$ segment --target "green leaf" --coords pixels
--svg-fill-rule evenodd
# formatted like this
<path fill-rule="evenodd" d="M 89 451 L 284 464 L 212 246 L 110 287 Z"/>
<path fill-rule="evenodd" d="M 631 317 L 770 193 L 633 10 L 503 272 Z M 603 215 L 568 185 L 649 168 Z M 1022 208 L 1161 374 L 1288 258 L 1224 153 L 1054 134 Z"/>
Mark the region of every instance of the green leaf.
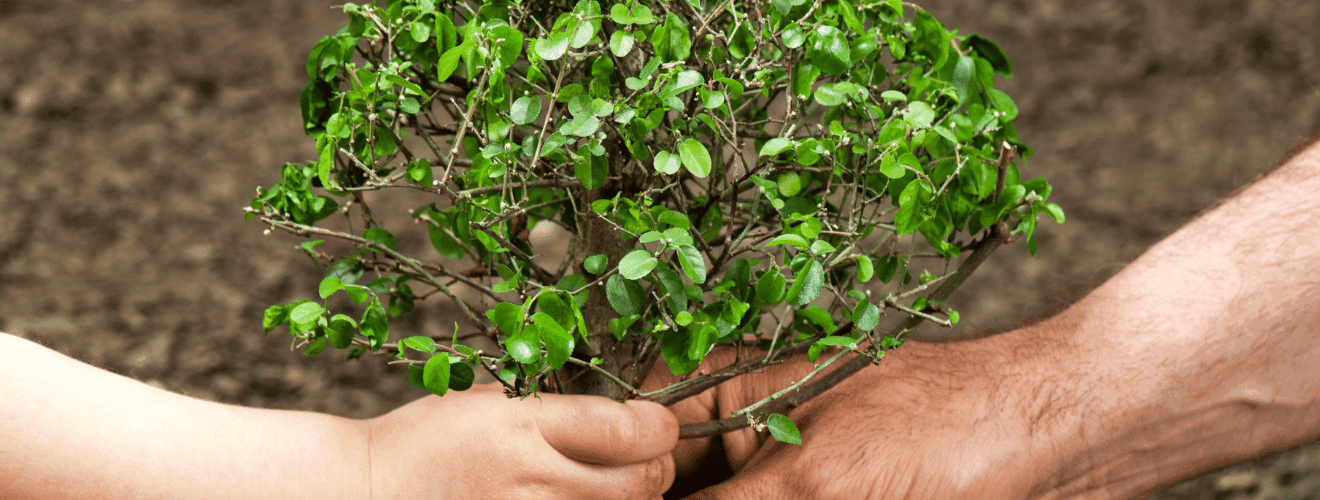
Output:
<path fill-rule="evenodd" d="M 610 276 L 606 283 L 606 293 L 608 301 L 613 309 L 621 316 L 631 316 L 640 314 L 644 307 L 645 293 L 640 284 L 635 281 L 627 279 L 616 274 Z"/>
<path fill-rule="evenodd" d="M 396 249 L 396 243 L 392 234 L 388 231 L 382 228 L 376 227 L 365 229 L 363 236 L 364 239 L 377 243 L 391 250 Z"/>
<path fill-rule="evenodd" d="M 780 137 L 776 137 L 763 144 L 759 152 L 759 156 L 774 156 L 792 147 L 792 142 L 785 138 Z"/>
<path fill-rule="evenodd" d="M 973 90 L 973 82 L 975 75 L 975 58 L 971 56 L 961 56 L 955 67 L 951 83 L 958 97 L 959 104 L 964 102 Z M 954 140 L 951 142 L 958 142 Z"/>
<path fill-rule="evenodd" d="M 677 273 L 670 269 L 662 267 L 656 271 L 657 278 L 661 285 L 667 295 L 667 300 L 672 314 L 677 314 L 687 309 L 688 303 L 682 279 Z"/>
<path fill-rule="evenodd" d="M 782 196 L 789 197 L 796 195 L 802 188 L 801 178 L 796 172 L 786 172 L 778 177 L 777 182 L 778 190 Z"/>
<path fill-rule="evenodd" d="M 604 185 L 608 174 L 609 167 L 608 158 L 604 156 L 586 155 L 576 161 L 574 166 L 575 176 L 582 184 L 585 189 L 597 189 Z"/>
<path fill-rule="evenodd" d="M 874 275 L 874 269 L 872 260 L 868 256 L 862 255 L 855 256 L 857 277 L 860 283 L 865 283 L 870 281 Z"/>
<path fill-rule="evenodd" d="M 697 284 L 701 284 L 705 282 L 707 276 L 707 272 L 704 259 L 700 251 L 690 244 L 682 244 L 676 246 L 676 252 L 679 258 L 680 264 L 685 274 Z"/>
<path fill-rule="evenodd" d="M 655 21 L 653 14 L 647 6 L 638 4 L 631 7 L 631 15 L 633 24 L 653 24 Z"/>
<path fill-rule="evenodd" d="M 326 276 L 321 282 L 319 286 L 319 294 L 322 299 L 326 299 L 335 292 L 340 290 L 344 287 L 342 282 L 337 276 Z"/>
<path fill-rule="evenodd" d="M 328 137 L 323 141 L 317 141 L 325 143 L 320 147 L 317 165 L 317 170 L 318 176 L 323 186 L 338 187 L 338 184 L 330 178 L 330 172 L 334 164 L 335 155 L 334 140 Z"/>
<path fill-rule="evenodd" d="M 901 339 L 888 335 L 887 335 L 882 339 L 881 346 L 883 350 L 890 350 L 898 347 L 905 343 L 905 339 Z"/>
<path fill-rule="evenodd" d="M 263 334 L 267 334 L 275 328 L 289 321 L 289 315 L 290 305 L 277 304 L 268 307 L 263 313 Z"/>
<path fill-rule="evenodd" d="M 812 258 L 808 263 L 804 265 L 804 269 L 796 273 L 793 283 L 788 293 L 788 300 L 789 304 L 797 306 L 805 305 L 815 300 L 820 295 L 824 282 L 824 269 L 821 263 Z"/>
<path fill-rule="evenodd" d="M 441 352 L 432 356 L 425 364 L 422 378 L 425 388 L 432 393 L 438 396 L 442 396 L 449 390 L 450 364 L 450 355 L 446 352 Z"/>
<path fill-rule="evenodd" d="M 1017 106 L 1011 98 L 1005 93 L 998 89 L 989 89 L 988 92 L 995 109 L 1003 113 L 1002 121 L 1010 121 L 1017 117 L 1019 111 Z"/>
<path fill-rule="evenodd" d="M 782 38 L 785 47 L 789 49 L 795 49 L 802 45 L 806 40 L 806 35 L 803 33 L 798 25 L 794 24 L 789 26 L 783 31 Z"/>
<path fill-rule="evenodd" d="M 564 328 L 550 315 L 545 312 L 538 312 L 533 315 L 532 319 L 539 332 L 546 349 L 546 359 L 551 367 L 557 369 L 561 368 L 571 354 L 575 343 L 572 335 Z"/>
<path fill-rule="evenodd" d="M 338 112 L 331 115 L 325 124 L 326 134 L 333 137 L 343 138 L 347 138 L 351 136 L 352 132 L 348 118 L 344 112 Z"/>
<path fill-rule="evenodd" d="M 820 255 L 832 253 L 835 249 L 833 245 L 824 240 L 816 240 L 811 242 L 809 250 L 810 253 L 816 255 Z"/>
<path fill-rule="evenodd" d="M 323 352 L 327 343 L 327 337 L 323 336 L 318 336 L 311 342 L 307 346 L 304 350 L 305 357 L 313 357 L 321 352 Z"/>
<path fill-rule="evenodd" d="M 779 414 L 772 414 L 768 416 L 767 425 L 771 434 L 776 439 L 788 443 L 802 445 L 802 439 L 799 431 L 796 425 L 786 416 Z"/>
<path fill-rule="evenodd" d="M 623 25 L 629 25 L 635 22 L 627 7 L 621 4 L 616 4 L 611 7 L 610 14 L 610 19 L 614 22 Z"/>
<path fill-rule="evenodd" d="M 814 83 L 821 73 L 820 69 L 813 65 L 809 60 L 803 59 L 798 62 L 792 69 L 790 77 L 790 88 L 793 95 L 801 99 L 807 99 L 811 93 Z"/>
<path fill-rule="evenodd" d="M 692 314 L 687 311 L 681 311 L 675 315 L 674 319 L 675 323 L 681 326 L 688 326 L 693 320 Z"/>
<path fill-rule="evenodd" d="M 824 106 L 837 106 L 847 101 L 847 95 L 839 91 L 835 84 L 825 84 L 816 89 L 814 96 L 816 102 Z"/>
<path fill-rule="evenodd" d="M 345 258 L 334 261 L 325 268 L 324 276 L 337 276 L 344 284 L 355 283 L 364 271 L 359 262 L 354 259 Z"/>
<path fill-rule="evenodd" d="M 632 32 L 617 30 L 611 35 L 609 45 L 611 52 L 617 57 L 625 57 L 632 49 L 635 43 L 635 38 Z"/>
<path fill-rule="evenodd" d="M 673 375 L 683 375 L 696 369 L 701 360 L 694 360 L 690 357 L 692 338 L 691 332 L 692 328 L 685 328 L 677 330 L 668 330 L 664 332 L 661 341 L 661 354 Z"/>
<path fill-rule="evenodd" d="M 615 115 L 614 119 L 616 123 L 625 124 L 629 123 L 636 115 L 636 109 L 628 106 L 622 106 Z"/>
<path fill-rule="evenodd" d="M 469 37 L 463 44 L 451 48 L 446 51 L 440 56 L 436 65 L 437 69 L 437 77 L 438 81 L 445 81 L 453 74 L 457 67 L 461 57 L 472 45 Z"/>
<path fill-rule="evenodd" d="M 858 303 L 853 316 L 854 325 L 857 329 L 868 332 L 874 330 L 878 325 L 882 311 L 876 306 L 868 301 L 863 301 Z"/>
<path fill-rule="evenodd" d="M 360 304 L 366 301 L 370 295 L 370 291 L 365 287 L 350 284 L 343 287 L 344 291 L 355 303 Z"/>
<path fill-rule="evenodd" d="M 517 61 L 521 55 L 524 42 L 524 37 L 522 33 L 511 26 L 503 25 L 491 28 L 487 38 L 493 42 L 498 41 L 496 47 L 496 53 L 499 56 L 500 66 L 507 67 Z"/>
<path fill-rule="evenodd" d="M 822 331 L 828 334 L 838 330 L 830 313 L 819 306 L 812 305 L 804 308 L 794 310 L 795 319 L 800 318 L 810 324 L 816 325 Z"/>
<path fill-rule="evenodd" d="M 465 363 L 450 364 L 450 372 L 449 389 L 457 391 L 464 391 L 470 389 L 475 380 L 475 375 L 471 366 Z"/>
<path fill-rule="evenodd" d="M 398 343 L 400 350 L 407 348 L 433 355 L 437 350 L 435 340 L 426 336 L 419 335 L 401 339 Z"/>
<path fill-rule="evenodd" d="M 918 129 L 930 128 L 936 115 L 935 111 L 927 103 L 919 101 L 914 101 L 909 103 L 907 112 L 903 119 L 911 126 Z"/>
<path fill-rule="evenodd" d="M 690 246 L 694 244 L 694 242 L 687 229 L 672 227 L 665 230 L 662 234 L 663 238 L 669 243 L 675 247 L 685 245 Z"/>
<path fill-rule="evenodd" d="M 650 251 L 643 249 L 634 249 L 623 257 L 620 261 L 618 266 L 619 272 L 622 276 L 630 280 L 637 280 L 647 275 L 656 267 L 658 260 L 652 255 Z"/>
<path fill-rule="evenodd" d="M 583 266 L 584 270 L 589 273 L 598 275 L 605 271 L 608 264 L 608 256 L 602 253 L 588 257 L 584 259 Z"/>
<path fill-rule="evenodd" d="M 655 154 L 653 161 L 653 165 L 657 172 L 671 175 L 677 173 L 681 165 L 681 161 L 679 156 L 667 151 L 662 150 Z"/>
<path fill-rule="evenodd" d="M 671 210 L 667 210 L 658 217 L 657 221 L 662 224 L 668 224 L 672 226 L 686 230 L 691 228 L 689 217 L 681 212 Z"/>
<path fill-rule="evenodd" d="M 577 116 L 571 121 L 562 125 L 559 130 L 563 134 L 581 137 L 588 137 L 593 135 L 599 129 L 600 125 L 599 118 L 591 114 L 584 113 Z"/>
<path fill-rule="evenodd" d="M 667 12 L 665 23 L 653 31 L 651 40 L 656 56 L 664 62 L 674 62 L 686 60 L 690 54 L 691 42 L 689 31 L 680 18 L 674 12 Z"/>
<path fill-rule="evenodd" d="M 1065 220 L 1065 215 L 1062 208 L 1058 204 L 1052 203 L 1046 203 L 1041 205 L 1041 210 L 1054 219 L 1058 223 L 1062 224 Z"/>
<path fill-rule="evenodd" d="M 824 150 L 817 139 L 810 139 L 810 138 L 800 142 L 796 148 L 797 163 L 806 166 L 814 165 L 820 158 L 819 150 Z"/>
<path fill-rule="evenodd" d="M 726 102 L 725 93 L 722 91 L 716 91 L 708 94 L 707 96 L 703 97 L 703 106 L 712 110 L 720 108 Z"/>
<path fill-rule="evenodd" d="M 818 341 L 819 344 L 838 347 L 855 347 L 857 344 L 857 339 L 845 336 L 828 336 Z"/>
<path fill-rule="evenodd" d="M 541 113 L 542 105 L 541 97 L 537 95 L 523 96 L 514 101 L 510 109 L 510 117 L 516 125 L 527 125 L 535 122 Z"/>
<path fill-rule="evenodd" d="M 754 50 L 755 40 L 750 28 L 751 22 L 743 21 L 737 25 L 729 39 L 729 51 L 732 56 L 739 60 L 745 59 Z"/>
<path fill-rule="evenodd" d="M 410 33 L 412 37 L 416 42 L 421 43 L 425 42 L 430 38 L 431 28 L 428 24 L 420 22 L 414 22 L 410 24 Z"/>
<path fill-rule="evenodd" d="M 850 47 L 842 31 L 831 26 L 821 26 L 813 33 L 807 52 L 807 57 L 814 66 L 829 74 L 840 75 L 848 71 L 851 64 L 851 58 Z"/>
<path fill-rule="evenodd" d="M 419 158 L 408 164 L 406 174 L 410 183 L 423 187 L 431 187 L 434 180 L 430 162 L 427 158 Z"/>
<path fill-rule="evenodd" d="M 901 164 L 897 162 L 893 151 L 889 150 L 884 153 L 881 161 L 880 170 L 883 175 L 892 179 L 900 179 L 906 175 L 906 171 Z"/>
<path fill-rule="evenodd" d="M 488 310 L 486 314 L 489 319 L 495 323 L 500 331 L 507 337 L 515 337 L 521 332 L 525 315 L 525 311 L 522 306 L 507 302 L 501 302 L 492 309 Z"/>
<path fill-rule="evenodd" d="M 766 247 L 789 244 L 802 249 L 806 249 L 810 246 L 805 238 L 797 234 L 783 234 L 769 241 L 765 246 Z"/>
<path fill-rule="evenodd" d="M 425 390 L 426 388 L 423 380 L 424 368 L 425 367 L 413 364 L 409 364 L 406 369 L 407 371 L 407 377 L 410 383 L 415 387 Z M 356 347 L 354 351 L 361 349 L 360 347 Z"/>
<path fill-rule="evenodd" d="M 772 269 L 761 276 L 757 281 L 755 287 L 755 302 L 767 305 L 774 305 L 783 300 L 786 290 L 786 279 L 778 270 Z"/>
<path fill-rule="evenodd" d="M 569 34 L 559 31 L 555 31 L 546 39 L 540 39 L 535 41 L 534 48 L 538 56 L 544 60 L 553 61 L 563 57 L 567 50 L 569 45 Z"/>
<path fill-rule="evenodd" d="M 312 259 L 315 264 L 319 265 L 320 263 L 317 258 L 315 247 L 325 242 L 325 240 L 314 240 L 310 241 L 301 242 L 298 247 Z"/>
<path fill-rule="evenodd" d="M 457 41 L 457 31 L 453 24 L 451 16 L 447 15 L 435 15 L 435 26 L 434 31 L 437 37 L 437 50 L 442 53 L 447 51 L 455 46 Z"/>
<path fill-rule="evenodd" d="M 580 49 L 589 43 L 596 33 L 596 23 L 589 20 L 584 20 L 577 23 L 570 33 L 570 46 L 575 49 Z"/>
<path fill-rule="evenodd" d="M 1006 54 L 1000 46 L 994 42 L 977 34 L 970 34 L 963 42 L 964 46 L 969 46 L 983 59 L 990 63 L 995 73 L 1008 78 L 1013 76 L 1013 70 L 1011 62 Z"/>
<path fill-rule="evenodd" d="M 293 307 L 289 312 L 289 320 L 294 323 L 298 324 L 307 325 L 315 323 L 320 316 L 326 311 L 319 303 L 308 301 Z"/>
<path fill-rule="evenodd" d="M 366 309 L 359 323 L 359 331 L 371 341 L 371 347 L 373 351 L 378 350 L 388 338 L 387 312 L 378 300 L 373 300 Z"/>
<path fill-rule="evenodd" d="M 538 329 L 533 325 L 528 325 L 516 336 L 510 337 L 504 341 L 506 352 L 517 362 L 526 364 L 534 362 L 540 359 L 541 355 L 541 343 Z"/>
<path fill-rule="evenodd" d="M 899 198 L 900 207 L 895 216 L 896 228 L 900 234 L 907 234 L 915 230 L 924 222 L 934 215 L 927 205 L 934 191 L 925 180 L 918 179 L 909 183 L 904 189 Z"/>
<path fill-rule="evenodd" d="M 696 177 L 703 178 L 707 177 L 711 171 L 711 158 L 707 149 L 700 141 L 692 138 L 688 138 L 679 145 L 679 153 L 683 166 Z"/>

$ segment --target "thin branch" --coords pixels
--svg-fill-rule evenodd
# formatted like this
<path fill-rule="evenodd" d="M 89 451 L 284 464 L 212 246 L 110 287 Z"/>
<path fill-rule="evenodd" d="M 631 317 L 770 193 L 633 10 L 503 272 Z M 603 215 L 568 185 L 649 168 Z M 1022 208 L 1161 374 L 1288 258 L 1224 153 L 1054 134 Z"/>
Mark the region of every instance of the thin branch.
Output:
<path fill-rule="evenodd" d="M 858 356 L 811 384 L 792 394 L 782 398 L 744 416 L 727 418 L 717 421 L 681 426 L 679 439 L 686 439 L 716 435 L 750 426 L 749 421 L 771 413 L 786 413 L 828 390 L 876 361 L 867 356 Z M 934 292 L 930 296 L 930 300 L 943 301 L 967 279 L 985 260 L 992 252 L 1005 242 L 1009 234 L 1004 224 L 999 221 L 978 245 L 973 254 L 960 264 L 959 269 Z M 899 336 L 920 324 L 924 318 L 910 314 L 906 319 L 891 329 L 888 335 Z"/>

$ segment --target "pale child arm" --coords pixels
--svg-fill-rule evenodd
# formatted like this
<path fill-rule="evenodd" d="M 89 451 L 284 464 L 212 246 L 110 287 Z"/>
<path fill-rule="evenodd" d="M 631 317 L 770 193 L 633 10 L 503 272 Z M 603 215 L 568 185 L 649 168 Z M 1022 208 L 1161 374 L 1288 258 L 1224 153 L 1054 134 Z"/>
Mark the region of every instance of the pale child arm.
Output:
<path fill-rule="evenodd" d="M 547 395 L 540 400 L 508 400 L 496 387 L 476 385 L 468 392 L 424 398 L 373 420 L 352 420 L 318 413 L 245 408 L 200 400 L 168 392 L 82 363 L 34 343 L 0 333 L 0 499 L 94 498 L 99 499 L 301 499 L 466 498 L 657 498 L 673 479 L 673 465 L 668 453 L 678 436 L 675 418 L 664 408 L 651 403 L 619 404 L 603 398 Z"/>

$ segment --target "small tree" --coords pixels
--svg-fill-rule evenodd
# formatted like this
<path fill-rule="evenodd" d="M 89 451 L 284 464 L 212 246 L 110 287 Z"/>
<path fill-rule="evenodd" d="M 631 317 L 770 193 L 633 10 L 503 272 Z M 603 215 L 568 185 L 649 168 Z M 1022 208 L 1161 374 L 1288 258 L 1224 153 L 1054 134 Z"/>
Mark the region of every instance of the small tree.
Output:
<path fill-rule="evenodd" d="M 707 435 L 749 425 L 767 425 L 778 439 L 796 441 L 798 431 L 782 413 L 880 358 L 923 320 L 949 327 L 960 319 L 944 300 L 997 246 L 1021 234 L 1034 255 L 1037 214 L 1064 220 L 1044 178 L 1021 181 L 1016 158 L 1031 154 L 1012 127 L 1018 108 L 993 82 L 1013 70 L 1003 51 L 987 38 L 948 31 L 927 12 L 898 0 L 696 0 L 464 1 L 390 0 L 384 4 L 344 5 L 349 25 L 315 45 L 305 68 L 311 81 L 300 94 L 304 124 L 320 155 L 314 162 L 284 165 L 282 182 L 259 190 L 246 214 L 280 230 L 315 239 L 299 246 L 326 270 L 315 299 L 275 305 L 265 311 L 264 332 L 284 323 L 309 357 L 327 347 L 393 354 L 408 365 L 409 380 L 439 395 L 471 386 L 475 369 L 487 370 L 517 397 L 545 390 L 673 402 L 803 350 L 818 367 L 811 375 L 721 422 L 685 428 L 684 436 Z M 390 341 L 388 321 L 435 293 L 452 299 L 468 322 L 463 338 L 417 336 Z M 411 218 L 422 223 L 436 254 L 404 255 L 386 224 L 399 218 L 372 210 L 389 198 L 414 201 Z M 683 380 L 651 393 L 636 389 L 657 357 Z M 539 223 L 559 226 L 572 236 L 557 249 L 531 247 L 527 233 Z M 735 363 L 690 376 L 713 346 L 739 346 Z M 326 299 L 340 292 L 363 308 L 340 311 Z M 333 254 L 319 247 L 327 238 L 349 243 Z M 554 250 L 565 256 L 556 266 L 535 257 Z M 464 345 L 471 335 L 490 339 L 485 350 Z M 862 355 L 828 372 L 849 352 Z"/>

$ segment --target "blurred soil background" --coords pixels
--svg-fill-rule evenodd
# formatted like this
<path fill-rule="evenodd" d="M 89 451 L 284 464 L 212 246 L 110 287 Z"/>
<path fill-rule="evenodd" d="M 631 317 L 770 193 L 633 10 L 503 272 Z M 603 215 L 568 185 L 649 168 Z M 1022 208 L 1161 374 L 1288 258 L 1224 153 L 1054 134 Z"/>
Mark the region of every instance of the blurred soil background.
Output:
<path fill-rule="evenodd" d="M 310 361 L 291 349 L 283 330 L 263 338 L 259 320 L 264 306 L 314 295 L 319 271 L 287 235 L 262 236 L 263 225 L 241 218 L 255 186 L 276 183 L 280 164 L 311 158 L 314 144 L 302 134 L 297 101 L 306 53 L 322 35 L 333 33 L 345 20 L 326 0 L 0 0 L 0 330 L 38 341 L 98 366 L 175 391 L 224 402 L 272 408 L 316 410 L 352 417 L 374 417 L 423 394 L 379 358 L 347 363 L 334 351 Z M 1048 175 L 1069 222 L 1041 226 L 1039 256 L 1031 258 L 1020 244 L 1001 250 L 954 300 L 966 319 L 960 335 L 1023 323 L 1057 310 L 1080 297 L 1168 233 L 1267 169 L 1296 144 L 1320 129 L 1320 3 L 1313 0 L 925 0 L 921 3 L 947 25 L 993 38 L 1013 57 L 1016 76 L 1001 85 L 1020 105 L 1019 134 L 1036 149 L 1023 175 Z M 1320 447 L 1312 446 L 1242 464 L 1174 486 L 1157 499 L 1320 499 Z M 398 334 L 449 333 L 455 315 L 443 303 L 428 302 L 395 328 Z"/>

